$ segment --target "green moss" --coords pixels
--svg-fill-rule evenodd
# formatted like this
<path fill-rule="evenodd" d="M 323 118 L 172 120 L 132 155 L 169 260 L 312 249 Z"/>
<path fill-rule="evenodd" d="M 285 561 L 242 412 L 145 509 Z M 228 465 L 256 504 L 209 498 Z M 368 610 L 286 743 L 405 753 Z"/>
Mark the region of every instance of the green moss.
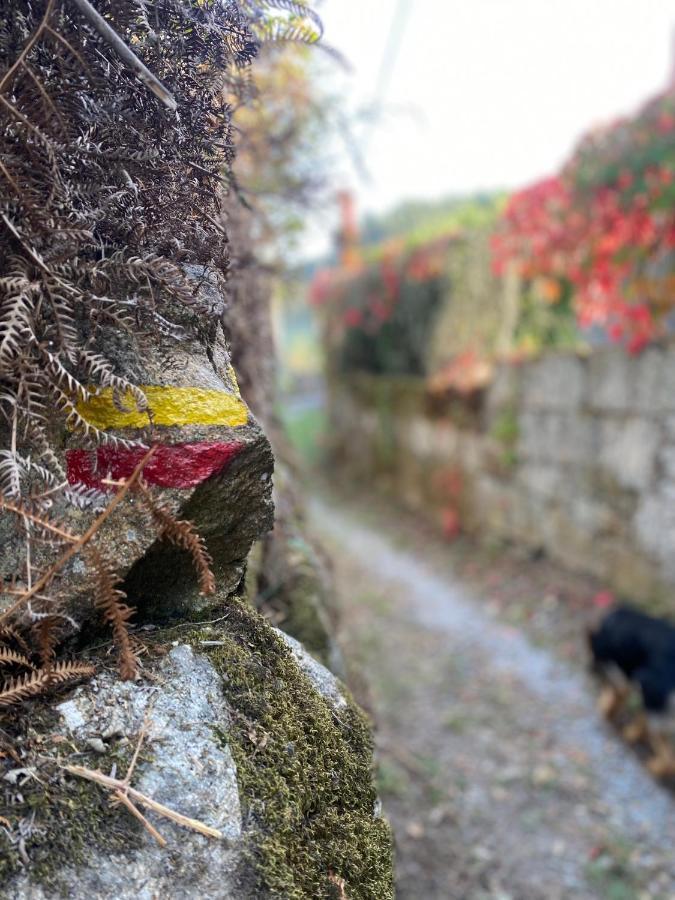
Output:
<path fill-rule="evenodd" d="M 112 749 L 106 754 L 82 753 L 72 756 L 72 744 L 54 743 L 51 737 L 60 735 L 62 730 L 59 715 L 45 702 L 33 702 L 20 717 L 8 715 L 2 726 L 26 755 L 18 764 L 5 759 L 5 771 L 21 766 L 32 769 L 37 777 L 22 781 L 20 787 L 4 782 L 0 795 L 0 815 L 11 824 L 14 835 L 23 825 L 25 854 L 30 861 L 31 880 L 65 896 L 68 889 L 61 879 L 64 867 L 84 864 L 97 850 L 111 853 L 128 851 L 138 843 L 139 824 L 122 807 L 114 808 L 108 803 L 109 795 L 91 782 L 66 775 L 54 764 L 43 760 L 45 756 L 56 758 L 58 754 L 63 762 L 71 762 L 108 772 L 115 763 L 119 771 L 125 771 L 130 755 L 128 747 Z M 0 829 L 0 883 L 25 870 L 18 842 L 10 841 L 4 829 Z"/>
<path fill-rule="evenodd" d="M 330 873 L 346 880 L 346 894 L 353 900 L 386 900 L 393 897 L 391 832 L 385 820 L 374 816 L 376 794 L 373 782 L 371 729 L 364 715 L 351 701 L 338 715 L 317 693 L 282 641 L 262 618 L 242 601 L 232 602 L 225 627 L 217 631 L 219 646 L 205 649 L 198 641 L 214 637 L 214 630 L 190 636 L 199 652 L 206 653 L 222 675 L 226 698 L 234 713 L 227 735 L 222 735 L 232 750 L 237 766 L 244 821 L 249 827 L 251 860 L 258 876 L 261 895 L 294 900 L 317 900 L 339 896 Z"/>

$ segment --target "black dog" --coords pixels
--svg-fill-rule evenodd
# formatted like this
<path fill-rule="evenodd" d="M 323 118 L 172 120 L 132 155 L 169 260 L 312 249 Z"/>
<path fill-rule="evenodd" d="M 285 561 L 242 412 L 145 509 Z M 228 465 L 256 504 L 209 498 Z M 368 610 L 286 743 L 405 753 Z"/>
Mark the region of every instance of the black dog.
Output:
<path fill-rule="evenodd" d="M 648 764 L 651 771 L 660 776 L 675 774 L 675 755 L 666 733 L 675 718 L 669 715 L 675 708 L 675 626 L 664 620 L 655 618 L 628 606 L 621 606 L 612 610 L 603 620 L 598 628 L 589 632 L 589 641 L 595 670 L 605 678 L 606 686 L 600 698 L 600 709 L 607 718 L 615 719 L 634 685 L 640 690 L 644 712 L 624 730 L 624 736 L 631 741 L 647 739 L 654 754 Z"/>

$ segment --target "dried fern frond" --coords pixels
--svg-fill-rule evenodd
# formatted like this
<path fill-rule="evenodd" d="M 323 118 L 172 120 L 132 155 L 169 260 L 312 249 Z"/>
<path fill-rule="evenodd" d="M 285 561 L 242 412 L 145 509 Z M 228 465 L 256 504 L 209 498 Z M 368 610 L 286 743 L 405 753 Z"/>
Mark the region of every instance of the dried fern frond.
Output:
<path fill-rule="evenodd" d="M 306 42 L 315 43 L 323 36 L 323 25 L 320 17 L 313 9 L 304 3 L 293 0 L 246 0 L 245 4 L 254 16 L 254 30 L 257 36 L 264 40 L 266 35 L 265 33 L 270 30 L 270 20 L 274 21 L 274 17 L 270 16 L 270 10 L 280 11 L 287 14 L 285 21 L 289 30 L 295 28 L 312 37 Z"/>
<path fill-rule="evenodd" d="M 34 524 L 39 531 L 42 531 L 53 538 L 59 538 L 61 542 L 72 543 L 76 542 L 79 537 L 63 526 L 52 521 L 46 512 L 37 512 L 29 506 L 27 502 L 17 501 L 13 502 L 0 494 L 0 508 L 14 513 L 18 516 Z"/>
<path fill-rule="evenodd" d="M 72 506 L 82 510 L 91 510 L 99 512 L 104 511 L 108 499 L 108 495 L 94 488 L 88 488 L 82 485 L 71 485 L 64 488 L 64 495 Z"/>
<path fill-rule="evenodd" d="M 6 625 L 2 625 L 0 628 L 0 641 L 6 644 L 15 644 L 25 656 L 29 656 L 31 652 L 25 640 L 17 630 L 10 626 Z"/>
<path fill-rule="evenodd" d="M 86 402 L 91 397 L 91 393 L 61 362 L 56 356 L 44 348 L 38 348 L 44 360 L 44 372 L 46 377 L 66 395 L 74 400 Z"/>
<path fill-rule="evenodd" d="M 117 586 L 121 580 L 113 570 L 110 563 L 96 546 L 90 544 L 84 552 L 89 566 L 95 589 L 94 602 L 104 619 L 112 628 L 114 643 L 118 653 L 120 676 L 126 680 L 133 680 L 138 672 L 138 661 L 135 653 L 132 639 L 129 633 L 128 622 L 135 610 L 124 603 L 126 596 Z"/>
<path fill-rule="evenodd" d="M 48 673 L 42 670 L 35 671 L 5 682 L 0 690 L 0 707 L 7 707 L 38 696 L 54 688 L 63 687 L 83 678 L 91 677 L 95 672 L 95 668 L 89 664 L 68 661 L 56 663 L 52 671 Z"/>
<path fill-rule="evenodd" d="M 219 76 L 248 66 L 260 46 L 252 26 L 264 28 L 264 11 L 237 0 L 207 4 L 172 0 L 146 4 L 131 0 L 97 0 L 96 9 L 142 64 L 169 88 L 179 107 L 179 116 L 163 107 L 139 83 L 131 70 L 76 4 L 47 0 L 4 3 L 0 23 L 0 405 L 16 434 L 54 420 L 54 405 L 69 426 L 93 443 L 130 444 L 93 427 L 76 407 L 95 388 L 112 388 L 115 405 L 148 409 L 143 392 L 120 374 L 105 356 L 110 328 L 132 335 L 140 329 L 154 335 L 185 333 L 201 338 L 221 314 L 202 300 L 187 267 L 198 267 L 207 274 L 226 271 L 227 263 L 220 212 L 222 178 L 232 163 L 231 110 L 218 84 Z M 273 7 L 298 21 L 312 16 L 301 7 L 275 0 Z M 17 487 L 16 472 L 6 473 Z"/>
<path fill-rule="evenodd" d="M 33 670 L 36 668 L 30 660 L 23 654 L 13 650 L 6 646 L 0 645 L 0 666 L 10 666 L 14 665 Z"/>
<path fill-rule="evenodd" d="M 308 23 L 278 18 L 265 20 L 264 24 L 255 29 L 256 35 L 263 44 L 290 42 L 312 45 L 317 43 L 320 39 L 320 33 Z"/>
<path fill-rule="evenodd" d="M 144 446 L 141 442 L 121 438 L 101 430 L 90 422 L 80 413 L 75 404 L 67 394 L 61 389 L 57 383 L 50 381 L 48 387 L 54 397 L 56 407 L 65 415 L 66 426 L 73 432 L 78 434 L 94 443 L 128 449 L 137 449 Z"/>
<path fill-rule="evenodd" d="M 57 616 L 51 615 L 42 615 L 34 625 L 32 630 L 34 635 L 40 662 L 40 667 L 48 676 L 53 672 L 56 656 L 55 650 L 58 638 L 58 627 L 60 620 Z"/>
<path fill-rule="evenodd" d="M 148 410 L 148 401 L 143 391 L 131 382 L 115 373 L 110 363 L 101 355 L 83 348 L 79 353 L 79 358 L 85 369 L 93 380 L 103 388 L 109 387 L 113 389 L 113 398 L 115 403 L 121 411 L 129 411 L 129 407 L 124 404 L 123 399 L 128 395 L 133 399 L 137 411 L 142 412 Z"/>
<path fill-rule="evenodd" d="M 28 432 L 28 438 L 37 456 L 44 464 L 49 471 L 54 473 L 55 480 L 60 483 L 66 483 L 66 474 L 56 453 L 54 448 L 50 442 L 44 424 L 33 421 L 29 427 Z"/>
<path fill-rule="evenodd" d="M 29 482 L 40 482 L 51 489 L 59 483 L 56 473 L 43 465 L 35 462 L 28 456 L 24 456 L 11 450 L 0 450 L 0 493 L 6 497 L 18 499 L 22 493 L 22 483 Z"/>
<path fill-rule="evenodd" d="M 0 492 L 7 497 L 15 498 L 19 498 L 21 494 L 21 482 L 25 469 L 19 456 L 8 449 L 0 452 Z"/>
<path fill-rule="evenodd" d="M 4 297 L 0 301 L 0 332 L 2 336 L 0 340 L 0 373 L 7 373 L 12 371 L 13 366 L 17 359 L 25 353 L 25 344 L 32 334 L 31 326 L 37 290 L 26 281 L 19 290 Z"/>
<path fill-rule="evenodd" d="M 176 546 L 188 552 L 192 560 L 197 576 L 201 594 L 206 595 L 214 594 L 216 587 L 215 578 L 211 568 L 212 560 L 206 549 L 204 540 L 196 530 L 194 524 L 188 520 L 177 520 L 166 504 L 154 497 L 144 482 L 139 481 L 138 487 L 142 501 L 159 527 L 159 537 L 167 539 Z"/>

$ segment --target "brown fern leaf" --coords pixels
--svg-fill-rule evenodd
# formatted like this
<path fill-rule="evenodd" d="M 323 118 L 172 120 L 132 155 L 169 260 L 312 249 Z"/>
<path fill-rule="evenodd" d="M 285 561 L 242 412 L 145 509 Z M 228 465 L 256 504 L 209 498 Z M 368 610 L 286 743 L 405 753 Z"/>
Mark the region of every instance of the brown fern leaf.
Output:
<path fill-rule="evenodd" d="M 91 396 L 91 392 L 70 372 L 65 367 L 56 355 L 50 352 L 46 348 L 39 346 L 44 362 L 44 372 L 49 379 L 55 384 L 68 396 L 74 399 L 85 401 Z"/>
<path fill-rule="evenodd" d="M 95 667 L 84 663 L 70 662 L 61 662 L 56 664 L 50 674 L 40 670 L 35 671 L 5 682 L 0 690 L 0 707 L 7 707 L 35 697 L 54 687 L 62 687 L 82 678 L 91 677 L 95 672 Z"/>
<path fill-rule="evenodd" d="M 33 670 L 36 668 L 24 654 L 13 650 L 9 647 L 0 645 L 0 666 L 7 666 L 16 665 Z"/>
<path fill-rule="evenodd" d="M 165 504 L 155 498 L 144 482 L 139 482 L 138 486 L 142 500 L 158 525 L 160 538 L 165 538 L 190 554 L 198 579 L 201 595 L 212 595 L 216 589 L 215 578 L 211 568 L 212 560 L 206 549 L 204 539 L 198 534 L 193 523 L 187 520 L 178 520 Z"/>
<path fill-rule="evenodd" d="M 105 432 L 99 429 L 82 416 L 68 395 L 53 381 L 48 381 L 47 387 L 54 396 L 56 406 L 65 417 L 65 422 L 68 429 L 99 444 L 109 445 L 131 449 L 136 449 L 143 445 L 136 441 L 127 440 Z"/>
<path fill-rule="evenodd" d="M 54 473 L 57 480 L 62 482 L 66 481 L 66 474 L 56 453 L 50 442 L 45 426 L 36 422 L 30 424 L 29 432 L 31 445 L 34 447 L 34 451 L 38 456 Z"/>
<path fill-rule="evenodd" d="M 31 652 L 27 643 L 18 631 L 9 625 L 0 625 L 0 642 L 7 644 L 15 644 L 25 656 L 29 656 Z"/>
<path fill-rule="evenodd" d="M 138 672 L 138 663 L 133 644 L 128 628 L 128 622 L 135 610 L 124 603 L 126 595 L 116 587 L 122 579 L 113 571 L 109 562 L 97 547 L 92 544 L 88 546 L 84 552 L 89 564 L 95 587 L 95 596 L 94 601 L 96 608 L 100 610 L 104 619 L 112 627 L 114 643 L 118 651 L 120 676 L 126 680 L 133 680 Z"/>
<path fill-rule="evenodd" d="M 17 516 L 29 521 L 37 527 L 39 533 L 44 533 L 45 537 L 50 537 L 53 541 L 58 537 L 60 543 L 73 543 L 78 540 L 78 536 L 67 530 L 65 526 L 55 523 L 48 514 L 42 511 L 36 513 L 28 503 L 18 500 L 13 502 L 0 493 L 0 508 L 12 512 Z"/>
<path fill-rule="evenodd" d="M 33 628 L 34 635 L 39 657 L 41 669 L 49 676 L 53 673 L 55 658 L 55 648 L 58 642 L 58 625 L 60 621 L 58 617 L 49 615 L 44 615 L 35 624 Z"/>
<path fill-rule="evenodd" d="M 0 453 L 0 490 L 3 495 L 13 498 L 18 498 L 21 493 L 21 479 L 23 474 L 23 470 L 18 455 L 8 450 L 2 450 Z"/>

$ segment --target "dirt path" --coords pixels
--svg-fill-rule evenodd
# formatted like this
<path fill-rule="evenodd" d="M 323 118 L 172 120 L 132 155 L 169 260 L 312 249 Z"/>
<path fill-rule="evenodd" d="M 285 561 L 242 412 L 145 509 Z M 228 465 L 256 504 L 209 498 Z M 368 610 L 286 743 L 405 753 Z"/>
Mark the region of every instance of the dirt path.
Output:
<path fill-rule="evenodd" d="M 368 680 L 355 689 L 377 720 L 382 796 L 397 837 L 398 897 L 425 900 L 545 900 L 589 898 L 616 900 L 675 900 L 675 799 L 653 782 L 635 757 L 599 719 L 594 708 L 595 689 L 577 662 L 570 663 L 550 649 L 534 645 L 533 638 L 504 623 L 483 595 L 467 587 L 448 566 L 438 566 L 439 552 L 392 523 L 378 522 L 378 534 L 358 510 L 314 499 L 309 515 L 333 555 L 344 620 L 343 640 L 348 655 Z M 522 594 L 528 593 L 528 563 L 508 575 Z M 570 643 L 570 630 L 557 635 L 549 622 L 545 629 L 549 648 Z"/>

